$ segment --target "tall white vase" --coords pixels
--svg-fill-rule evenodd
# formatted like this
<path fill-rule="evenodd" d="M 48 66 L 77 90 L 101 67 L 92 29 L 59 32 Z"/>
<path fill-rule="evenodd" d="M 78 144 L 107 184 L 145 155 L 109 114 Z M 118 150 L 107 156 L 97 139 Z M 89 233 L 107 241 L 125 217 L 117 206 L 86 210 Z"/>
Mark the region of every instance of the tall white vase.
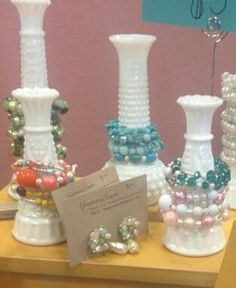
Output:
<path fill-rule="evenodd" d="M 157 37 L 151 35 L 131 34 L 124 34 L 122 35 L 114 35 L 109 38 L 115 47 L 119 58 L 119 103 L 118 120 L 110 121 L 106 126 L 108 131 L 109 139 L 109 149 L 113 158 L 105 165 L 115 165 L 119 176 L 120 180 L 125 180 L 143 174 L 147 174 L 147 182 L 148 204 L 155 204 L 161 192 L 166 189 L 166 184 L 164 172 L 165 167 L 161 161 L 156 157 L 159 150 L 163 145 L 155 125 L 150 122 L 149 99 L 147 60 L 150 48 Z"/>
<path fill-rule="evenodd" d="M 21 29 L 20 33 L 21 39 L 21 70 L 22 88 L 13 91 L 12 95 L 18 99 L 22 105 L 25 119 L 25 124 L 24 131 L 25 135 L 24 152 L 24 159 L 32 161 L 36 163 L 51 163 L 51 165 L 57 165 L 57 158 L 54 140 L 51 131 L 50 121 L 51 107 L 53 101 L 59 94 L 56 90 L 47 88 L 47 75 L 45 49 L 44 32 L 42 28 L 44 15 L 45 10 L 51 2 L 48 0 L 11 0 L 16 7 L 19 13 L 21 22 Z M 24 243 L 32 245 L 49 245 L 61 242 L 65 240 L 65 234 L 62 228 L 61 221 L 55 207 L 47 207 L 39 206 L 34 200 L 21 197 L 19 205 L 19 209 L 14 222 L 13 234 L 15 238 Z"/>
<path fill-rule="evenodd" d="M 236 75 L 231 74 L 227 72 L 222 74 L 222 97 L 226 104 L 225 110 L 221 113 L 221 122 L 223 133 L 222 139 L 223 149 L 221 153 L 221 158 L 229 165 L 231 172 L 231 180 L 228 186 L 227 197 L 230 209 L 236 209 Z"/>
<path fill-rule="evenodd" d="M 21 87 L 33 88 L 38 87 L 48 87 L 47 76 L 47 72 L 45 52 L 45 43 L 44 38 L 45 34 L 42 29 L 44 14 L 47 8 L 51 4 L 50 0 L 40 0 L 36 1 L 26 0 L 10 0 L 16 7 L 18 11 L 20 17 L 21 27 L 20 35 L 21 59 Z M 17 186 L 18 185 L 14 184 L 15 180 L 15 176 L 13 173 L 12 182 L 9 186 L 8 191 L 9 195 L 14 199 L 19 200 L 19 196 L 16 191 Z M 37 2 L 34 5 L 33 2 Z M 20 93 L 23 95 L 23 91 Z"/>
<path fill-rule="evenodd" d="M 228 217 L 227 204 L 225 197 L 225 188 L 230 178 L 230 172 L 227 164 L 222 161 L 218 158 L 213 158 L 211 144 L 212 137 L 211 128 L 212 118 L 215 111 L 222 103 L 222 99 L 217 97 L 195 95 L 181 97 L 176 101 L 184 110 L 186 118 L 187 127 L 187 131 L 185 135 L 186 142 L 183 157 L 172 162 L 169 166 L 170 174 L 167 179 L 172 188 L 172 192 L 163 194 L 159 200 L 160 208 L 163 214 L 163 220 L 167 226 L 163 240 L 165 246 L 172 251 L 181 254 L 188 256 L 203 256 L 213 254 L 221 250 L 225 244 L 224 232 L 221 223 Z"/>

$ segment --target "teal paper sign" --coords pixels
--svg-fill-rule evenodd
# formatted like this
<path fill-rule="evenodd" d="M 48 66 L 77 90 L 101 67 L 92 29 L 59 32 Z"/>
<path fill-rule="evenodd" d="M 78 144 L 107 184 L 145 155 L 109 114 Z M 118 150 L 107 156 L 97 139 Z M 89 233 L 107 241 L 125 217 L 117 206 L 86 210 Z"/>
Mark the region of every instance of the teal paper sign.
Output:
<path fill-rule="evenodd" d="M 144 21 L 156 22 L 161 23 L 194 27 L 203 28 L 203 29 L 207 28 L 209 18 L 218 17 L 220 21 L 220 30 L 230 32 L 236 32 L 236 0 L 143 0 L 143 6 L 142 17 Z"/>

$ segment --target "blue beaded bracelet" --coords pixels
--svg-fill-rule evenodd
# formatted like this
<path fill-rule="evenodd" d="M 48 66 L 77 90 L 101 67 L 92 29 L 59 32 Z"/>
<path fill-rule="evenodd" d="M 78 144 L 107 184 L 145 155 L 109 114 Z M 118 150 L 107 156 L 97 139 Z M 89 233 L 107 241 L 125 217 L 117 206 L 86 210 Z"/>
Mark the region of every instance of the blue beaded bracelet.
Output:
<path fill-rule="evenodd" d="M 151 123 L 144 128 L 131 128 L 121 124 L 118 120 L 113 120 L 108 122 L 105 126 L 108 132 L 109 142 L 108 147 L 113 159 L 117 161 L 125 161 L 135 163 L 144 162 L 149 164 L 154 162 L 157 158 L 159 150 L 164 147 L 163 141 L 162 141 L 155 125 Z"/>

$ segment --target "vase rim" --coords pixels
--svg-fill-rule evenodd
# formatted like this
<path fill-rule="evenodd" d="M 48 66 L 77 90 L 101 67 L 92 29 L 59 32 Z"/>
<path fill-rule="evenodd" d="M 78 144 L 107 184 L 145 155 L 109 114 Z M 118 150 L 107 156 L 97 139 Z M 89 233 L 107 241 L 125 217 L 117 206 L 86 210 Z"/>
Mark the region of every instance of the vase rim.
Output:
<path fill-rule="evenodd" d="M 213 106 L 220 106 L 223 102 L 223 101 L 220 97 L 216 96 L 204 95 L 185 95 L 187 96 L 182 96 L 177 99 L 177 103 L 184 106 L 202 106 L 200 107 L 208 106 L 206 107 Z"/>
<path fill-rule="evenodd" d="M 19 88 L 12 91 L 12 95 L 15 97 L 19 97 L 24 96 L 29 98 L 42 97 L 57 97 L 59 96 L 59 92 L 55 89 L 52 89 L 47 87 L 43 88 L 37 87 L 33 88 L 29 88 L 25 87 L 26 88 Z"/>
<path fill-rule="evenodd" d="M 14 4 L 27 4 L 25 5 L 30 4 L 45 4 L 49 5 L 51 4 L 51 0 L 12 0 L 10 1 Z"/>
<path fill-rule="evenodd" d="M 109 40 L 113 42 L 115 41 L 124 42 L 133 42 L 137 41 L 137 42 L 141 41 L 150 42 L 154 42 L 156 40 L 156 36 L 152 35 L 144 34 L 116 34 L 109 36 Z"/>

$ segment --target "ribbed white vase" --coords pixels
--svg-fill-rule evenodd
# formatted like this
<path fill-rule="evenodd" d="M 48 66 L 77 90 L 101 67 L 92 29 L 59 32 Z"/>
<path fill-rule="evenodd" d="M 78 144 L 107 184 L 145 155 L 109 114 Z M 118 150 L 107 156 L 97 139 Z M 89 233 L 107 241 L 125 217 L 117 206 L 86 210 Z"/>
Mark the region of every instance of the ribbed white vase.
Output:
<path fill-rule="evenodd" d="M 20 16 L 21 26 L 20 37 L 21 35 L 21 70 L 22 88 L 13 90 L 12 95 L 18 99 L 22 105 L 25 119 L 24 135 L 25 139 L 24 146 L 24 159 L 46 163 L 57 164 L 57 158 L 54 140 L 51 132 L 50 119 L 52 102 L 59 94 L 56 90 L 47 88 L 47 70 L 46 65 L 44 31 L 42 27 L 45 10 L 51 2 L 48 0 L 10 0 L 16 7 Z M 52 208 L 39 207 L 39 205 L 28 199 L 21 198 L 19 204 L 19 208 L 16 216 L 12 233 L 16 239 L 26 244 L 35 245 L 51 245 L 65 241 L 65 234 L 63 230 L 61 221 L 57 211 L 54 207 Z"/>
<path fill-rule="evenodd" d="M 119 60 L 119 99 L 118 120 L 120 124 L 132 129 L 142 128 L 145 129 L 150 123 L 149 96 L 147 62 L 149 51 L 156 38 L 155 36 L 138 34 L 125 34 L 121 35 L 113 35 L 109 37 L 117 52 Z M 164 172 L 165 168 L 164 164 L 158 159 L 149 164 L 141 162 L 139 163 L 133 163 L 129 160 L 125 161 L 118 161 L 113 159 L 107 163 L 106 166 L 115 165 L 119 176 L 120 180 L 126 180 L 136 176 L 146 174 L 147 176 L 147 186 L 148 204 L 151 205 L 156 203 L 160 194 L 163 189 L 166 189 L 166 185 Z"/>
<path fill-rule="evenodd" d="M 188 96 L 180 97 L 176 102 L 184 109 L 186 120 L 186 133 L 184 136 L 186 140 L 184 151 L 182 159 L 182 169 L 187 172 L 192 173 L 198 171 L 202 174 L 206 174 L 210 170 L 214 170 L 214 161 L 212 151 L 211 140 L 213 139 L 213 135 L 211 133 L 211 128 L 212 118 L 215 111 L 223 102 L 220 98 L 204 95 L 195 95 L 193 96 Z"/>
<path fill-rule="evenodd" d="M 173 252 L 188 256 L 204 256 L 216 253 L 224 247 L 225 243 L 224 231 L 220 222 L 215 222 L 215 224 L 208 227 L 208 219 L 212 219 L 214 213 L 217 218 L 217 214 L 225 203 L 217 206 L 209 195 L 214 195 L 214 188 L 210 194 L 203 189 L 201 180 L 196 186 L 185 188 L 179 188 L 176 184 L 175 189 L 170 196 L 166 195 L 161 196 L 159 204 L 163 208 L 167 207 L 167 214 L 173 217 L 172 222 L 176 215 L 181 215 L 176 226 L 169 221 L 169 226 L 167 225 L 163 241 L 164 245 Z M 181 171 L 194 175 L 198 171 L 202 176 L 205 180 L 207 172 L 215 169 L 214 164 L 214 160 L 212 152 L 211 141 L 214 137 L 211 133 L 211 128 L 212 118 L 215 111 L 223 102 L 219 97 L 195 95 L 181 97 L 176 101 L 184 110 L 186 118 L 186 132 L 185 137 L 186 141 L 182 160 Z M 170 208 L 176 200 L 178 202 L 172 207 L 172 212 L 168 212 L 169 207 L 166 206 L 169 200 Z M 204 227 L 202 226 L 201 217 L 205 217 Z M 184 195 L 185 201 L 181 202 L 180 196 Z M 181 173 L 177 171 L 175 176 Z"/>
<path fill-rule="evenodd" d="M 222 97 L 226 104 L 225 110 L 222 112 L 221 117 L 222 118 L 221 123 L 223 132 L 222 141 L 223 145 L 223 149 L 221 153 L 221 158 L 229 165 L 231 172 L 231 180 L 228 186 L 227 197 L 230 209 L 236 209 L 236 74 L 231 74 L 226 72 L 222 74 Z"/>

